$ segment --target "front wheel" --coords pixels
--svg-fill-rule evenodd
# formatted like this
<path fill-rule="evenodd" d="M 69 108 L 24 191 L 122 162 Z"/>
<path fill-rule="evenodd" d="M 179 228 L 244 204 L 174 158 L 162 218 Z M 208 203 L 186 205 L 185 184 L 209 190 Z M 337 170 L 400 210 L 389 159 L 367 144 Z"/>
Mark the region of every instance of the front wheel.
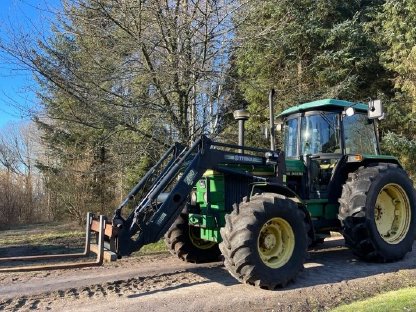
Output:
<path fill-rule="evenodd" d="M 171 254 L 176 256 L 183 261 L 195 263 L 203 263 L 219 261 L 220 256 L 220 252 L 218 247 L 218 243 L 204 240 L 200 238 L 200 229 L 198 228 L 189 226 L 188 221 L 188 214 L 182 212 L 175 221 L 174 223 L 165 235 L 165 243 Z"/>
<path fill-rule="evenodd" d="M 350 174 L 348 180 L 344 185 L 340 201 L 340 208 L 339 217 L 343 226 L 343 233 L 346 243 L 356 255 L 365 260 L 380 262 L 396 261 L 404 257 L 412 248 L 416 232 L 416 197 L 412 182 L 404 170 L 394 164 L 379 164 L 371 167 L 361 167 L 355 172 Z"/>
<path fill-rule="evenodd" d="M 224 265 L 233 276 L 240 281 L 267 289 L 273 289 L 284 286 L 295 277 L 302 268 L 306 257 L 308 244 L 306 219 L 305 215 L 294 202 L 280 195 L 269 193 L 252 196 L 250 201 L 243 202 L 230 214 L 226 216 L 226 225 L 221 230 L 223 241 L 220 245 L 220 249 L 224 257 Z"/>

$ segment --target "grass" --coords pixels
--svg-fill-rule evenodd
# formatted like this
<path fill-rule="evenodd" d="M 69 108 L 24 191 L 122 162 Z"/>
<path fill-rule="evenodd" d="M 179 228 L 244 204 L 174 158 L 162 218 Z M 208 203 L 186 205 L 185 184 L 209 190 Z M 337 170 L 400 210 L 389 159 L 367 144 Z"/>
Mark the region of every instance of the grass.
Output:
<path fill-rule="evenodd" d="M 144 254 L 151 254 L 158 253 L 167 252 L 167 249 L 163 239 L 156 243 L 150 244 L 145 246 L 140 249 L 140 253 L 137 255 Z"/>
<path fill-rule="evenodd" d="M 349 304 L 341 306 L 331 311 L 332 312 L 385 312 L 412 311 L 416 311 L 416 287 L 411 287 L 409 288 L 405 288 L 395 291 L 393 291 L 378 295 L 367 300 L 359 301 Z"/>
<path fill-rule="evenodd" d="M 23 233 L 19 234 L 0 235 L 0 246 L 24 245 L 28 244 L 30 245 L 34 244 L 39 245 L 43 245 L 50 244 L 51 242 L 68 240 L 69 241 L 78 240 L 82 240 L 86 233 L 79 231 L 74 231 L 62 232 L 55 231 L 51 232 L 26 234 Z"/>
<path fill-rule="evenodd" d="M 13 246 L 13 247 L 36 246 L 40 248 L 53 245 L 60 245 L 70 247 L 81 247 L 84 243 L 85 232 L 76 224 L 44 223 L 40 224 L 35 224 L 22 226 L 18 226 L 11 230 L 0 231 L 0 247 L 5 248 Z"/>

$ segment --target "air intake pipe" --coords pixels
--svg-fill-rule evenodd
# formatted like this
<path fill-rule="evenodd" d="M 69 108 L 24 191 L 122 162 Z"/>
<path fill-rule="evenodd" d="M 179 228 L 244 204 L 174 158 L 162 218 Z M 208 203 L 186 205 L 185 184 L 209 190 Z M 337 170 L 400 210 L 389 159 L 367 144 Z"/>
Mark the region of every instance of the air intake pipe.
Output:
<path fill-rule="evenodd" d="M 240 153 L 244 153 L 244 148 L 243 150 L 244 144 L 244 125 L 245 121 L 249 119 L 250 115 L 248 111 L 244 109 L 240 109 L 242 110 L 235 110 L 233 114 L 236 121 L 237 119 L 238 123 L 239 130 L 238 133 L 238 145 L 242 147 L 239 150 Z"/>

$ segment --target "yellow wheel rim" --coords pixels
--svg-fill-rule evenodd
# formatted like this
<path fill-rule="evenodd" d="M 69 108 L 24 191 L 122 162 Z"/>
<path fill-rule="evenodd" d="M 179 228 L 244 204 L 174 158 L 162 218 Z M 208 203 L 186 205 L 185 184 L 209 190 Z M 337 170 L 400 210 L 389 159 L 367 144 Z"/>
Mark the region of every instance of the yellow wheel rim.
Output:
<path fill-rule="evenodd" d="M 288 222 L 281 218 L 273 218 L 266 222 L 261 229 L 258 238 L 258 251 L 261 259 L 266 266 L 273 268 L 278 268 L 284 266 L 292 256 L 295 245 L 295 237 L 292 228 Z"/>
<path fill-rule="evenodd" d="M 208 241 L 200 238 L 198 234 L 200 229 L 195 227 L 191 227 L 190 225 L 189 230 L 189 236 L 191 241 L 194 246 L 200 249 L 204 249 L 203 250 L 212 248 L 216 243 L 217 242 Z"/>
<path fill-rule="evenodd" d="M 390 244 L 398 244 L 404 239 L 409 230 L 411 217 L 411 210 L 409 198 L 401 186 L 397 184 L 392 183 L 384 186 L 378 195 L 375 207 L 374 216 L 377 229 L 384 241 Z"/>

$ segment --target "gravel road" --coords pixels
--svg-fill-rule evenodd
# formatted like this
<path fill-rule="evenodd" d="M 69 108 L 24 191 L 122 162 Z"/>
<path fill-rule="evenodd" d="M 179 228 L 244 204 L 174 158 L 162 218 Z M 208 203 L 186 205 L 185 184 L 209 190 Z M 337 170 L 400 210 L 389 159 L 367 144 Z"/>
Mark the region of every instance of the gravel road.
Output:
<path fill-rule="evenodd" d="M 241 284 L 232 278 L 220 263 L 214 263 L 200 265 L 185 263 L 167 254 L 161 254 L 123 259 L 100 267 L 42 272 L 16 273 L 0 273 L 0 311 L 102 311 L 106 310 L 123 311 L 304 311 L 325 311 L 344 302 L 348 302 L 390 290 L 416 285 L 416 251 L 411 252 L 401 262 L 382 264 L 367 263 L 357 260 L 348 249 L 344 247 L 344 241 L 336 236 L 310 252 L 305 267 L 296 280 L 283 289 L 272 291 L 268 291 Z"/>

